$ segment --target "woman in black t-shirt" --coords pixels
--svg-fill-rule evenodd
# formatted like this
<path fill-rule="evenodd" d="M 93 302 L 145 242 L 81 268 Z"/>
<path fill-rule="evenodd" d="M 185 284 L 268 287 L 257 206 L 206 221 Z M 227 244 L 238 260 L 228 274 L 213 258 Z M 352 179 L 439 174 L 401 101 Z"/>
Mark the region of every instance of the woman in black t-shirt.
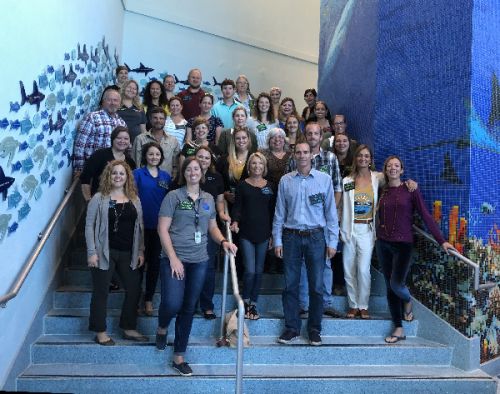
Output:
<path fill-rule="evenodd" d="M 260 318 L 256 306 L 260 288 L 266 252 L 270 244 L 271 231 L 275 200 L 272 184 L 265 179 L 267 171 L 267 160 L 261 152 L 250 154 L 247 165 L 249 177 L 239 183 L 236 189 L 235 203 L 232 211 L 233 221 L 230 229 L 240 235 L 240 246 L 242 253 L 245 270 L 243 278 L 243 297 L 245 304 L 245 318 L 256 320 Z"/>

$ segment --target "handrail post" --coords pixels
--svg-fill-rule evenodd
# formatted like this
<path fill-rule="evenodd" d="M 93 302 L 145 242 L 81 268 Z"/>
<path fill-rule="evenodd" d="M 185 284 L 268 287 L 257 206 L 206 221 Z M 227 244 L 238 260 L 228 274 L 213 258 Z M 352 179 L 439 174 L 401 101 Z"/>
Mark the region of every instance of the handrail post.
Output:
<path fill-rule="evenodd" d="M 237 351 L 236 374 L 236 394 L 242 394 L 242 387 L 243 365 L 243 351 L 244 345 L 243 341 L 244 335 L 244 303 L 240 296 L 238 303 L 238 344 Z"/>
<path fill-rule="evenodd" d="M 224 336 L 224 327 L 226 308 L 227 291 L 228 275 L 228 267 L 229 257 L 227 253 L 225 253 L 224 256 L 223 280 L 222 292 L 221 313 L 220 336 L 221 340 Z"/>
<path fill-rule="evenodd" d="M 237 346 L 236 373 L 236 378 L 235 393 L 242 394 L 243 361 L 244 337 L 244 315 L 245 313 L 244 302 L 239 293 L 238 279 L 236 273 L 235 256 L 228 252 L 226 252 L 224 256 L 224 270 L 222 290 L 221 315 L 220 338 L 218 345 L 224 341 L 224 326 L 226 310 L 228 278 L 228 274 L 230 271 L 233 294 L 236 300 L 238 312 L 237 325 L 237 331 L 238 335 Z M 225 222 L 226 239 L 232 243 L 232 236 L 229 222 Z M 225 201 L 225 211 L 227 214 L 227 205 Z"/>

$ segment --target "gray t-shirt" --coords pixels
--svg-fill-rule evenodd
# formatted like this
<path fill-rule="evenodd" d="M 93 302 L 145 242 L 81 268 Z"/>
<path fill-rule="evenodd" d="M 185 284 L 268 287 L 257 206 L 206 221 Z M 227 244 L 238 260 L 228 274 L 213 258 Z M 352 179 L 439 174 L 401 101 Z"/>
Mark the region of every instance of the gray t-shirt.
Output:
<path fill-rule="evenodd" d="M 182 262 L 189 263 L 200 263 L 208 260 L 207 246 L 208 226 L 210 219 L 215 219 L 216 215 L 215 206 L 213 198 L 210 194 L 200 190 L 200 196 L 196 201 L 192 201 L 187 194 L 186 188 L 182 187 L 167 194 L 163 201 L 159 212 L 159 216 L 171 217 L 172 220 L 169 232 L 173 246 L 177 256 Z M 201 242 L 195 243 L 195 234 L 198 230 L 201 234 Z M 167 257 L 165 251 L 162 251 L 162 257 Z"/>

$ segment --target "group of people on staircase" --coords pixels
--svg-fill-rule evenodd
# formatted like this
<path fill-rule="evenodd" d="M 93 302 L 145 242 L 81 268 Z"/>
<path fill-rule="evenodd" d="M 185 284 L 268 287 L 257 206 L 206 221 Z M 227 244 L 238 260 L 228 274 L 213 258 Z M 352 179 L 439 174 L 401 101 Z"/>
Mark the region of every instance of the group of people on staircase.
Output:
<path fill-rule="evenodd" d="M 395 330 L 384 340 L 391 344 L 405 339 L 402 320 L 413 320 L 411 297 L 406 284 L 411 254 L 413 213 L 418 212 L 432 234 L 447 252 L 451 247 L 443 238 L 426 208 L 416 182 L 402 180 L 404 166 L 400 158 L 392 156 L 387 159 L 381 173 L 374 171 L 373 156 L 370 148 L 349 138 L 344 115 L 331 116 L 326 102 L 317 100 L 316 89 L 307 89 L 303 95 L 307 105 L 300 116 L 291 97 L 281 98 L 281 88 L 274 87 L 253 97 L 247 76 L 241 75 L 234 81 L 226 78 L 221 85 L 222 99 L 216 103 L 214 96 L 202 90 L 200 69 L 192 69 L 188 75 L 189 87 L 176 94 L 174 77 L 167 75 L 163 82 L 153 80 L 146 86 L 142 106 L 139 100 L 139 85 L 117 67 L 117 85 L 108 86 L 103 93 L 99 110 L 88 114 L 81 123 L 75 143 L 74 170 L 81 180 L 83 197 L 88 201 L 85 230 L 88 260 L 93 284 L 89 323 L 98 344 L 108 346 L 116 344 L 106 331 L 106 306 L 111 281 L 119 281 L 125 292 L 119 324 L 124 339 L 148 342 L 148 338 L 137 331 L 138 310 L 151 317 L 154 312 L 153 298 L 159 277 L 161 293 L 155 344 L 158 350 L 166 349 L 168 325 L 175 318 L 174 356 L 172 366 L 182 375 L 189 376 L 193 372 L 184 358 L 197 305 L 206 320 L 216 319 L 213 300 L 219 247 L 236 256 L 243 285 L 246 319 L 259 320 L 258 302 L 263 272 L 268 264 L 284 273 L 283 307 L 285 327 L 277 342 L 287 344 L 300 337 L 302 317 L 307 313 L 307 332 L 310 345 L 322 345 L 321 324 L 323 316 L 344 317 L 334 306 L 334 294 L 341 294 L 344 281 L 349 308 L 345 318 L 369 319 L 370 266 L 374 245 L 387 285 L 387 295 Z M 221 223 L 230 223 L 234 243 L 228 241 L 220 230 Z M 141 297 L 144 270 L 146 278 L 143 303 Z"/>

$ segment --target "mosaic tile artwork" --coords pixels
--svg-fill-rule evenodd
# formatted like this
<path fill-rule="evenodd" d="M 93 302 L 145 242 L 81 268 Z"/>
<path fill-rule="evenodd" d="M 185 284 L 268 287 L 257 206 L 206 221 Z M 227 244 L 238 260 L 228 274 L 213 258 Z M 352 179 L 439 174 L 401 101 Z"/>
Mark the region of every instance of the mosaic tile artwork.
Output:
<path fill-rule="evenodd" d="M 62 170 L 70 166 L 73 150 L 73 143 L 78 122 L 86 112 L 94 110 L 98 103 L 103 87 L 113 82 L 114 70 L 117 63 L 117 53 L 113 56 L 109 54 L 109 47 L 104 38 L 87 49 L 87 45 L 78 43 L 76 47 L 61 55 L 61 63 L 45 65 L 40 73 L 29 80 L 19 81 L 19 94 L 11 97 L 9 108 L 0 109 L 0 208 L 0 243 L 4 242 L 8 237 L 22 227 L 29 215 L 37 211 L 42 195 L 47 192 L 56 181 Z"/>
<path fill-rule="evenodd" d="M 500 266 L 500 93 L 498 78 L 500 74 L 500 48 L 497 41 L 500 28 L 500 0 L 492 0 L 447 2 L 443 0 L 413 1 L 394 0 L 380 1 L 344 1 L 322 0 L 319 69 L 319 95 L 335 113 L 347 113 L 348 131 L 356 140 L 373 146 L 377 168 L 381 167 L 385 157 L 392 154 L 400 155 L 405 164 L 405 176 L 416 180 L 429 208 L 446 238 L 462 253 L 481 267 L 480 283 L 492 282 L 493 286 L 485 290 L 473 291 L 473 271 L 466 264 L 444 254 L 428 241 L 418 239 L 415 246 L 415 261 L 409 282 L 414 295 L 428 307 L 467 336 L 479 335 L 481 339 L 481 362 L 500 357 L 499 341 L 500 291 L 498 287 Z"/>

